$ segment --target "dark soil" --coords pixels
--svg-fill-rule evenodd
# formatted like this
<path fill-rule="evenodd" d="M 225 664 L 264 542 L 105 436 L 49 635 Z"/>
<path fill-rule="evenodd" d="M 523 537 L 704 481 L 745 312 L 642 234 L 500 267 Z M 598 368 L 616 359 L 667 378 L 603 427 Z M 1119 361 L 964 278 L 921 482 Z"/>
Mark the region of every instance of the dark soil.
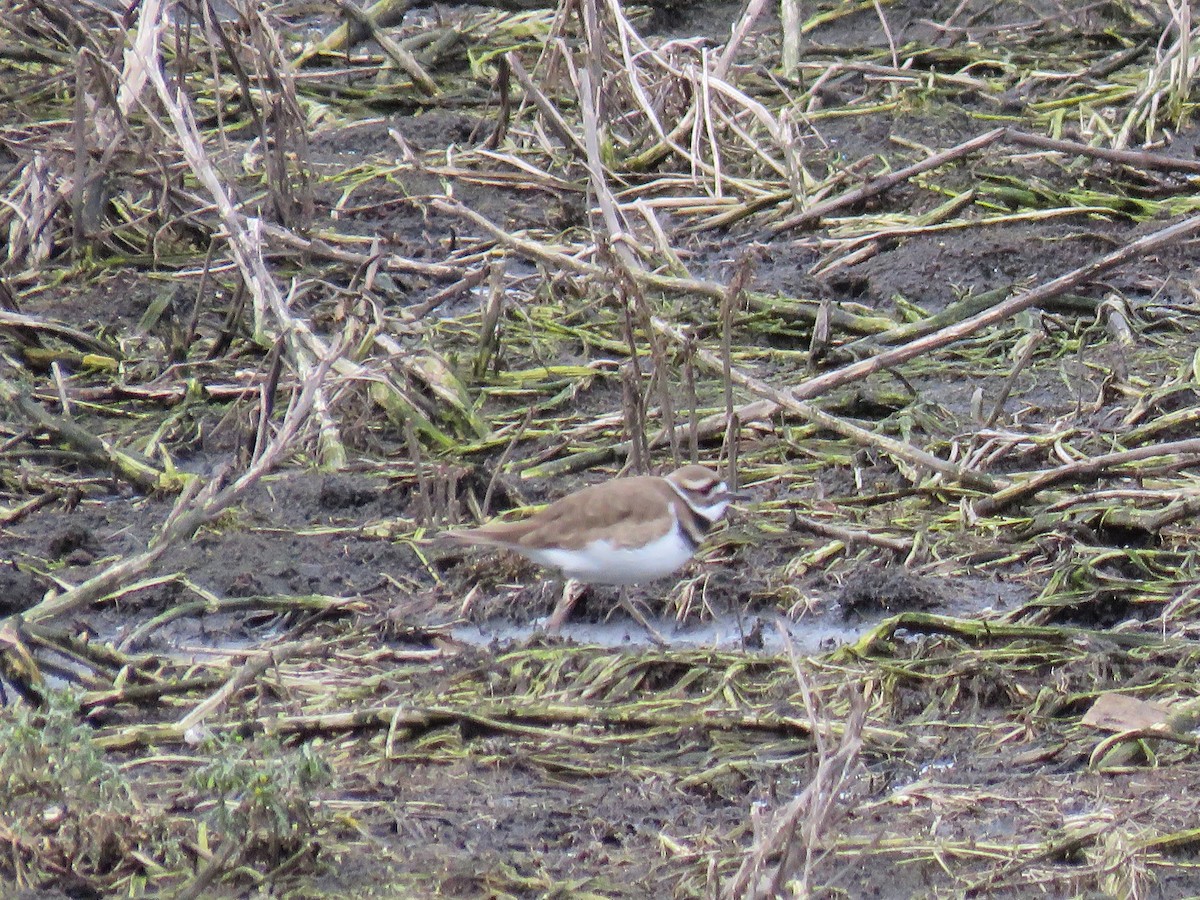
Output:
<path fill-rule="evenodd" d="M 709 897 L 732 876 L 770 818 L 812 784 L 820 760 L 785 644 L 815 651 L 797 659 L 835 744 L 854 698 L 868 696 L 863 751 L 812 834 L 811 897 L 1200 896 L 1200 768 L 1193 744 L 1142 739 L 1124 764 L 1101 769 L 1091 755 L 1104 736 L 1078 722 L 1097 694 L 1113 691 L 1167 701 L 1195 696 L 1195 623 L 1161 645 L 1122 643 L 1122 636 L 1162 634 L 1157 617 L 1193 587 L 1194 519 L 1148 533 L 1106 522 L 1107 510 L 1061 505 L 971 524 L 959 516 L 967 495 L 913 475 L 876 451 L 780 417 L 742 429 L 743 478 L 753 493 L 678 579 L 633 590 L 671 646 L 656 650 L 605 589 L 590 590 L 558 636 L 534 628 L 558 603 L 560 584 L 511 554 L 451 548 L 432 539 L 440 529 L 471 520 L 491 492 L 489 515 L 544 501 L 617 473 L 610 458 L 584 473 L 521 479 L 503 444 L 410 452 L 414 437 L 358 394 L 335 411 L 353 456 L 342 472 L 324 475 L 300 458 L 254 487 L 247 500 L 161 557 L 148 579 L 54 625 L 52 639 L 109 642 L 173 678 L 213 676 L 206 688 L 104 707 L 86 722 L 98 737 L 181 718 L 272 642 L 314 641 L 246 686 L 207 726 L 252 740 L 290 716 L 312 719 L 279 726 L 285 757 L 305 742 L 330 762 L 329 780 L 309 794 L 317 825 L 301 861 L 272 860 L 216 880 L 201 896 L 258 896 L 259 889 L 297 897 Z M 1058 465 L 1070 451 L 1106 452 L 1114 434 L 1194 403 L 1196 247 L 1185 243 L 1127 265 L 1055 306 L 828 399 L 849 417 L 950 458 L 1019 432 L 1027 439 L 978 466 L 996 476 Z M 866 259 L 821 275 L 836 223 L 768 240 L 761 220 L 673 238 L 693 276 L 726 282 L 743 247 L 761 240 L 750 289 L 903 318 L 908 307 L 935 314 L 964 296 L 1044 282 L 1156 229 L 1162 222 L 1085 212 L 887 238 Z M 481 295 L 452 297 L 415 325 L 404 318 L 447 284 L 418 274 L 388 274 L 370 296 L 404 348 L 434 346 L 467 380 L 482 416 L 511 436 L 529 408 L 539 413 L 517 458 L 533 466 L 623 438 L 612 428 L 576 439 L 571 429 L 622 410 L 621 357 L 585 331 L 623 340 L 609 290 L 515 257 L 507 274 L 523 292 L 505 317 L 496 378 L 470 379 Z M 345 181 L 314 178 L 316 209 L 340 207 L 339 233 L 379 239 L 378 252 L 438 264 L 480 235 L 423 200 L 451 180 L 457 200 L 510 232 L 557 236 L 590 223 L 583 179 L 557 193 L 448 175 L 435 166 L 491 131 L 495 108 L 430 104 L 420 109 L 363 109 L 361 120 L 312 130 L 309 145 L 315 175 L 397 162 L 396 131 L 424 163 L 344 195 Z M 84 462 L 14 417 L 0 429 L 0 513 L 49 492 L 54 502 L 0 524 L 0 616 L 13 616 L 151 546 L 174 503 Z M 191 315 L 198 278 L 135 263 L 76 278 L 63 256 L 22 280 L 21 312 L 138 344 L 121 375 L 128 385 L 182 384 L 166 357 L 175 329 Z M 816 118 L 799 140 L 813 171 L 884 157 L 892 171 L 980 134 L 1001 111 L 1032 115 L 1011 74 L 995 74 L 989 92 L 893 104 L 872 115 Z M 892 46 L 935 49 L 945 72 L 961 36 L 991 49 L 998 68 L 1022 21 L 1040 19 L 1042 40 L 1079 39 L 1093 58 L 1106 33 L 1105 5 L 973 4 L 978 35 L 939 28 L 956 4 L 884 3 Z M 245 462 L 257 423 L 257 383 L 271 363 L 245 341 L 219 366 L 192 359 L 187 377 L 253 389 L 242 399 L 203 402 L 172 419 L 165 442 L 178 469 L 207 475 Z M 192 872 L 207 859 L 192 828 L 214 805 L 200 788 L 179 786 L 214 753 L 210 744 L 144 741 L 106 753 L 142 803 L 170 824 Z M 952 185 L 1049 184 L 1064 192 L 1134 179 L 1127 169 L 1012 156 L 1001 163 L 965 162 L 944 181 L 908 183 L 841 214 L 866 218 L 934 210 Z M 0 863 L 0 894 L 34 897 L 126 895 L 137 886 L 35 865 L 0 813 L 0 842 L 20 864 Z M 808 351 L 808 325 L 750 317 L 739 324 L 740 360 L 792 384 L 804 376 L 782 352 Z M 869 4 L 811 32 L 806 56 L 888 61 L 890 36 Z M 76 406 L 76 421 L 120 445 L 179 411 L 177 403 L 97 394 Z M 741 4 L 716 3 L 659 9 L 646 32 L 656 40 L 725 39 Z M 304 313 L 335 334 L 357 299 L 348 270 L 331 275 Z M 911 553 L 814 534 L 787 519 L 795 511 L 848 529 L 914 541 Z M 1013 368 L 1018 340 L 1036 331 L 1046 340 L 1034 363 L 1018 374 L 994 428 L 979 427 Z M 1135 310 L 1136 346 L 1110 340 L 1096 304 L 1114 294 Z M 958 633 L 929 622 L 938 618 L 1061 629 L 1011 639 Z M 566 385 L 502 380 L 502 373 L 592 364 L 595 373 Z M 862 74 L 849 69 L 827 86 L 827 109 L 867 95 Z M 199 319 L 204 334 L 218 334 L 232 282 L 221 281 Z M 669 308 L 713 337 L 716 310 L 687 297 Z M 46 371 L 25 373 L 38 402 L 57 409 L 55 379 Z M 552 334 L 537 312 L 558 302 L 579 334 Z M 1173 134 L 1169 152 L 1192 159 L 1199 136 L 1190 123 Z M 1191 436 L 1195 419 L 1181 415 L 1153 433 L 1155 441 Z M 755 49 L 771 47 L 780 25 L 767 15 L 750 38 Z M 168 293 L 172 312 L 143 332 L 147 306 Z M 53 686 L 75 684 L 72 665 L 56 655 Z M 1115 490 L 1155 486 L 1135 473 L 1102 484 Z M 878 639 L 852 644 L 902 613 L 912 615 Z M 18 370 L 12 336 L 0 330 L 7 372 Z M 701 400 L 720 408 L 720 383 L 706 379 Z M 715 462 L 722 448 L 712 440 L 700 452 Z M 77 387 L 110 386 L 81 372 Z M 113 684 L 78 678 L 89 693 Z"/>

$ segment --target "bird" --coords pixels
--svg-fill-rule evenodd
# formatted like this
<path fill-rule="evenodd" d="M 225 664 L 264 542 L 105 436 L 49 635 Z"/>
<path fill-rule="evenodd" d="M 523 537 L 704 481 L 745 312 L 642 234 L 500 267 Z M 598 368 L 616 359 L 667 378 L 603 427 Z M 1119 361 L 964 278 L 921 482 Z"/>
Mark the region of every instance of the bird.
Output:
<path fill-rule="evenodd" d="M 677 571 L 690 560 L 713 525 L 719 521 L 733 501 L 746 498 L 745 494 L 731 490 L 718 474 L 705 466 L 691 463 L 664 476 L 645 475 L 617 478 L 585 487 L 554 502 L 532 516 L 516 522 L 492 522 L 479 527 L 443 532 L 446 537 L 459 544 L 498 547 L 513 551 L 546 568 L 556 569 L 570 582 L 624 587 L 663 578 Z M 568 601 L 569 589 L 549 620 L 551 630 L 561 624 L 574 600 Z M 627 602 L 622 589 L 621 602 L 645 628 L 650 626 Z"/>

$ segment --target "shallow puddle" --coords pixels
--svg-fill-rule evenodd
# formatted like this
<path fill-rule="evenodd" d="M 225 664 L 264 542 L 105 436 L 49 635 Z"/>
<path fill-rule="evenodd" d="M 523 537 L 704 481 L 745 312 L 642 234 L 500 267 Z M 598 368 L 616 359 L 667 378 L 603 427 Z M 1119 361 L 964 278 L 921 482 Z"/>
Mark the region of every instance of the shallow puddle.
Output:
<path fill-rule="evenodd" d="M 782 616 L 767 614 L 725 615 L 701 624 L 678 627 L 673 620 L 649 620 L 669 648 L 708 648 L 716 650 L 742 649 L 751 652 L 770 654 L 786 652 L 789 645 L 801 654 L 818 653 L 857 640 L 868 626 L 863 623 L 840 625 L 811 622 L 792 622 Z M 646 629 L 629 619 L 603 623 L 566 623 L 556 633 L 557 637 L 579 644 L 614 648 L 654 646 L 656 641 Z M 518 624 L 502 621 L 454 626 L 450 632 L 453 638 L 467 644 L 480 646 L 518 644 L 544 632 L 544 619 L 528 624 Z"/>

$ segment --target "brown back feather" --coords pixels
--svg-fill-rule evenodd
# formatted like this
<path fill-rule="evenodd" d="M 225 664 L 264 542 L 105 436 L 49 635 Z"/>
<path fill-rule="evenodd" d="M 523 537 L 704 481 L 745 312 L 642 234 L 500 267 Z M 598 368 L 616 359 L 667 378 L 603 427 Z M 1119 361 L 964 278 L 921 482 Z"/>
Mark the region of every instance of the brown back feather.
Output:
<path fill-rule="evenodd" d="M 464 543 L 537 549 L 551 546 L 577 550 L 598 539 L 611 539 L 616 546 L 638 546 L 662 535 L 670 527 L 671 519 L 663 504 L 664 499 L 682 503 L 664 479 L 652 476 L 638 476 L 590 486 L 557 501 L 528 519 L 510 523 L 492 523 L 476 528 L 447 533 L 447 536 Z M 611 532 L 618 523 L 623 523 L 619 535 Z"/>

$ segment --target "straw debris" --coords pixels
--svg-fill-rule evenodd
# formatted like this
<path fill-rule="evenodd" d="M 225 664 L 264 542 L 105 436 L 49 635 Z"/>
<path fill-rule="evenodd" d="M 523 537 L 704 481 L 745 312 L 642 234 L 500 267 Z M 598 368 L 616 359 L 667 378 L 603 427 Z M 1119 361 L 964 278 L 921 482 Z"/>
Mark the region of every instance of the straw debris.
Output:
<path fill-rule="evenodd" d="M 1200 611 L 1197 535 L 1200 398 L 1195 101 L 1200 30 L 1187 3 L 1077 5 L 962 3 L 749 4 L 730 22 L 720 6 L 583 0 L 494 6 L 235 4 L 146 1 L 128 8 L 19 0 L 0 13 L 0 894 L 52 889 L 86 896 L 358 896 L 364 883 L 399 896 L 1182 896 L 1195 883 Z M 754 494 L 675 582 L 642 586 L 634 600 L 664 639 L 652 648 L 602 589 L 582 596 L 565 639 L 529 627 L 558 607 L 558 587 L 524 561 L 446 549 L 431 538 L 448 525 L 522 512 L 597 479 L 691 462 L 708 462 Z"/>

